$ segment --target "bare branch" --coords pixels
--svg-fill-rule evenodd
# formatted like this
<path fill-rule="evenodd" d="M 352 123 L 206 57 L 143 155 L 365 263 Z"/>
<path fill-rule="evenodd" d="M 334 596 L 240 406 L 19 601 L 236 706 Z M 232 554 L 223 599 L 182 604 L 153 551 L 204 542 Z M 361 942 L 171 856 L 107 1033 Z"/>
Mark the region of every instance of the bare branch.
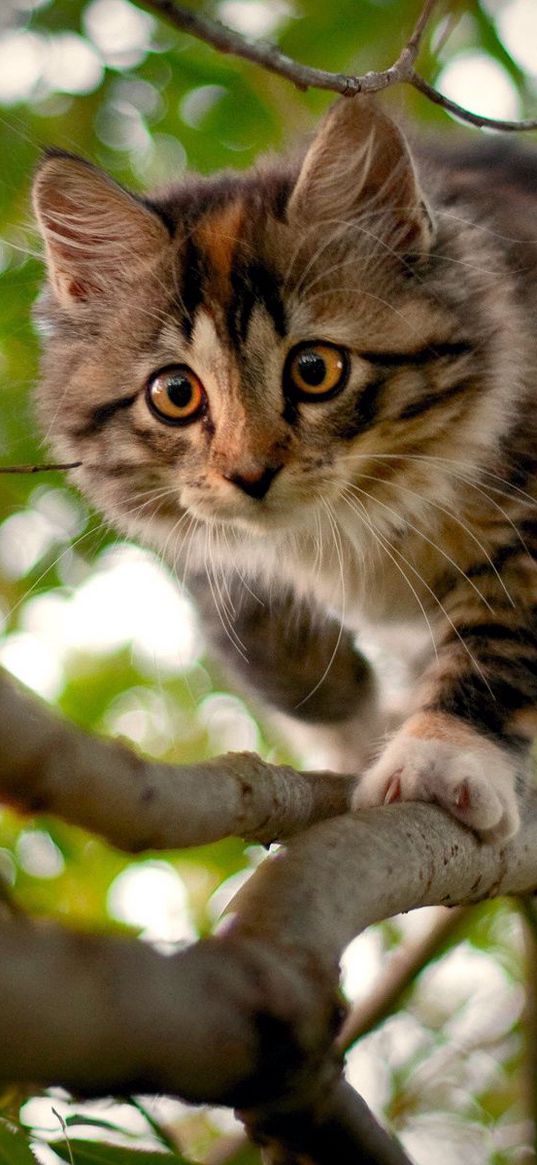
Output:
<path fill-rule="evenodd" d="M 438 916 L 428 932 L 421 938 L 400 943 L 389 959 L 379 981 L 367 997 L 354 1005 L 349 1013 L 337 1038 L 336 1045 L 343 1054 L 353 1044 L 371 1031 L 397 1009 L 405 992 L 410 988 L 422 970 L 441 953 L 447 942 L 458 930 L 466 912 L 463 907 L 449 910 L 439 906 Z"/>
<path fill-rule="evenodd" d="M 307 66 L 285 55 L 274 44 L 249 40 L 216 20 L 200 15 L 177 4 L 172 0 L 135 0 L 138 6 L 148 10 L 180 30 L 209 44 L 220 52 L 237 56 L 255 63 L 267 70 L 287 79 L 300 89 L 316 88 L 331 91 L 349 97 L 359 94 L 374 93 L 400 83 L 410 84 L 432 101 L 464 121 L 477 126 L 509 131 L 525 131 L 537 128 L 537 119 L 499 120 L 472 113 L 438 92 L 415 71 L 414 66 L 424 34 L 437 0 L 426 0 L 414 29 L 397 60 L 385 70 L 370 71 L 360 76 L 332 72 Z"/>
<path fill-rule="evenodd" d="M 468 111 L 446 96 L 440 93 L 412 69 L 405 80 L 415 88 L 425 95 L 429 100 L 447 110 L 461 120 L 481 128 L 490 128 L 502 131 L 512 132 L 532 130 L 537 129 L 537 119 L 509 120 L 495 119 Z"/>
<path fill-rule="evenodd" d="M 282 1112 L 269 1114 L 258 1122 L 247 1117 L 245 1124 L 253 1140 L 264 1147 L 263 1158 L 267 1165 L 335 1165 L 376 1165 L 411 1165 L 410 1160 L 399 1144 L 379 1124 L 362 1098 L 345 1081 L 339 1080 L 335 1087 L 322 1093 L 315 1104 L 302 1111 L 298 1110 L 289 1111 L 289 1104 L 282 1106 Z"/>
<path fill-rule="evenodd" d="M 521 898 L 518 905 L 525 920 L 525 1005 L 522 1021 L 522 1028 L 525 1047 L 524 1061 L 523 1100 L 532 1125 L 532 1145 L 534 1153 L 537 1153 L 537 917 L 534 898 Z"/>
<path fill-rule="evenodd" d="M 78 461 L 71 463 L 48 463 L 37 465 L 20 465 L 0 466 L 0 474 L 32 474 L 40 472 L 45 472 L 61 470 L 67 470 L 79 467 L 82 463 Z"/>
<path fill-rule="evenodd" d="M 276 1125 L 290 1162 L 298 1142 L 315 1165 L 326 1165 L 327 1156 L 317 1155 L 308 1122 L 322 1120 L 338 1128 L 347 1153 L 340 1160 L 360 1160 L 367 1133 L 355 1101 L 339 1084 L 339 1061 L 333 1042 L 340 1019 L 336 964 L 349 940 L 371 922 L 423 904 L 466 903 L 497 894 L 531 892 L 537 885 L 537 793 L 527 803 L 522 831 L 505 849 L 485 845 L 435 805 L 393 805 L 317 824 L 263 862 L 231 907 L 234 912 L 216 938 L 204 940 L 178 955 L 164 956 L 134 940 L 78 935 L 14 920 L 1 925 L 0 996 L 0 1079 L 59 1084 L 87 1094 L 166 1091 L 194 1100 L 238 1105 L 257 1134 L 272 1140 Z M 287 1133 L 282 1124 L 284 1097 L 289 1097 Z M 347 1152 L 356 1129 L 353 1159 Z M 376 1162 L 391 1160 L 377 1153 Z"/>
<path fill-rule="evenodd" d="M 136 1090 L 134 1080 L 145 1089 L 178 1092 L 193 1098 L 252 1105 L 263 1090 L 250 1073 L 262 1070 L 253 1053 L 262 1037 L 260 1015 L 280 1021 L 279 1044 L 289 1024 L 302 1048 L 301 1066 L 331 1046 L 339 1005 L 334 993 L 337 962 L 348 942 L 362 929 L 381 918 L 422 905 L 470 902 L 497 894 L 532 891 L 537 885 L 537 794 L 528 801 L 523 830 L 504 850 L 482 843 L 437 807 L 423 804 L 392 805 L 318 824 L 264 861 L 233 903 L 225 931 L 178 956 L 164 957 L 134 941 L 76 935 L 16 922 L 3 924 L 0 969 L 0 1047 L 0 1077 L 60 1083 L 87 1091 Z M 70 984 L 59 1002 L 58 983 Z M 136 990 L 125 990 L 127 983 L 136 983 Z M 283 1086 L 279 1075 L 274 1091 Z"/>
<path fill-rule="evenodd" d="M 400 55 L 398 63 L 404 62 L 407 67 L 413 65 L 418 55 L 426 28 L 437 0 L 426 0 L 422 8 L 415 26 L 405 46 Z"/>
<path fill-rule="evenodd" d="M 333 90 L 346 95 L 363 91 L 362 79 L 343 74 L 337 74 L 303 65 L 286 56 L 274 45 L 262 42 L 251 41 L 225 26 L 220 22 L 201 15 L 177 5 L 171 0 L 134 0 L 138 5 L 152 12 L 180 30 L 211 45 L 221 53 L 234 55 L 258 64 L 264 68 L 289 80 L 300 89 L 305 90 L 311 87 Z"/>
<path fill-rule="evenodd" d="M 231 834 L 265 843 L 288 836 L 324 818 L 346 811 L 354 778 L 327 773 L 298 773 L 290 767 L 267 764 L 254 754 L 236 753 L 190 765 L 169 765 L 145 759 L 120 742 L 92 736 L 64 720 L 5 673 L 0 670 L 0 797 L 26 812 L 49 812 L 104 836 L 110 843 L 130 852 L 191 846 L 206 843 Z"/>

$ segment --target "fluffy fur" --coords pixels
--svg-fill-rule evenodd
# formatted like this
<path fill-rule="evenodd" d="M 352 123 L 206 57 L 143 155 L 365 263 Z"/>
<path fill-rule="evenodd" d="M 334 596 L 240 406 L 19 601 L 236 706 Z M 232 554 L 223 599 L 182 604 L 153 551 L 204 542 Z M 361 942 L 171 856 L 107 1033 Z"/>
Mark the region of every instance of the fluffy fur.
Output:
<path fill-rule="evenodd" d="M 239 678 L 276 708 L 328 732 L 341 743 L 340 764 L 369 767 L 357 786 L 356 807 L 402 798 L 437 800 L 489 841 L 503 842 L 516 831 L 537 721 L 535 388 L 537 367 L 537 160 L 496 144 L 448 155 L 430 150 L 413 160 L 398 128 L 379 110 L 359 97 L 335 104 L 303 158 L 266 163 L 249 173 L 193 178 L 152 199 L 138 200 L 83 160 L 56 151 L 45 157 L 34 180 L 34 204 L 46 247 L 49 282 L 37 312 L 46 338 L 38 406 L 42 426 L 58 457 L 82 462 L 72 479 L 119 530 L 157 548 L 188 583 L 206 621 L 209 637 Z M 354 645 L 356 632 L 373 624 L 386 627 L 402 622 L 424 628 L 427 640 L 409 695 L 408 715 L 386 743 L 387 716 L 373 671 Z M 159 370 L 186 365 L 201 386 L 203 405 L 192 419 L 171 422 L 151 407 L 151 380 Z M 327 395 L 296 391 L 292 354 L 321 343 L 340 356 L 345 375 Z"/>

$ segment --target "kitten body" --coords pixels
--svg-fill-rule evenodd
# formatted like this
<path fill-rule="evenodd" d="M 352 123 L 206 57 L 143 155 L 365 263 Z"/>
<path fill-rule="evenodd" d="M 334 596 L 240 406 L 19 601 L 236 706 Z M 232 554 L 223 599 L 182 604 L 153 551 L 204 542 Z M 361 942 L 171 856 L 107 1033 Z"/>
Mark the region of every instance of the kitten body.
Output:
<path fill-rule="evenodd" d="M 82 160 L 52 152 L 35 176 L 34 200 L 47 251 L 49 284 L 38 312 L 47 334 L 38 404 L 41 421 L 58 457 L 82 462 L 72 479 L 121 531 L 156 548 L 188 583 L 205 619 L 210 640 L 238 677 L 273 706 L 339 740 L 341 765 L 367 768 L 356 789 L 356 807 L 403 798 L 437 800 L 488 840 L 503 841 L 516 830 L 531 740 L 537 731 L 537 634 L 535 381 L 537 369 L 537 159 L 495 145 L 451 156 L 430 149 L 414 164 L 400 132 L 384 114 L 362 99 L 335 104 L 303 159 L 268 163 L 249 173 L 193 178 L 152 200 L 137 200 Z M 387 742 L 382 736 L 391 724 L 371 668 L 355 646 L 355 633 L 371 625 L 401 623 L 426 631 L 403 724 Z"/>

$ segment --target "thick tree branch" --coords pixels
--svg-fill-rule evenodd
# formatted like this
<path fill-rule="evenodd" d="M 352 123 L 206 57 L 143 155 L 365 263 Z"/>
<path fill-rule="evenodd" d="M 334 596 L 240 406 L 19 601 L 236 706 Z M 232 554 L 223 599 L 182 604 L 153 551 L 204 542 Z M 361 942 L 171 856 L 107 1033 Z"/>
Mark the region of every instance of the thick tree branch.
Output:
<path fill-rule="evenodd" d="M 501 120 L 487 117 L 467 110 L 437 91 L 416 72 L 414 65 L 425 30 L 437 0 L 426 0 L 412 34 L 396 61 L 384 70 L 368 72 L 360 76 L 332 72 L 307 66 L 285 55 L 273 44 L 249 40 L 220 22 L 182 7 L 171 0 L 135 0 L 136 3 L 180 30 L 209 44 L 222 53 L 229 53 L 255 63 L 265 69 L 289 80 L 300 89 L 316 88 L 333 91 L 344 96 L 374 93 L 399 83 L 406 83 L 417 89 L 429 99 L 464 121 L 477 126 L 507 131 L 523 131 L 537 128 L 537 119 Z"/>
<path fill-rule="evenodd" d="M 354 778 L 325 773 L 297 773 L 293 768 L 267 764 L 254 754 L 234 752 L 204 763 L 176 766 L 146 760 L 120 742 L 89 735 L 66 721 L 0 670 L 0 798 L 27 812 L 47 812 L 98 833 L 118 847 L 130 852 L 201 845 L 231 834 L 266 843 L 293 834 L 326 817 L 337 815 L 347 809 Z"/>
<path fill-rule="evenodd" d="M 180 955 L 165 957 L 135 941 L 74 935 L 11 920 L 1 926 L 0 995 L 0 1079 L 31 1079 L 90 1093 L 165 1090 L 192 1099 L 239 1105 L 258 1136 L 273 1139 L 275 1123 L 290 1152 L 324 1165 L 327 1156 L 313 1156 L 311 1122 L 338 1121 L 340 1087 L 334 1038 L 341 1014 L 337 991 L 337 963 L 346 944 L 368 924 L 417 905 L 468 903 L 497 894 L 532 892 L 537 885 L 537 797 L 534 792 L 527 803 L 522 831 L 504 850 L 484 844 L 434 805 L 394 805 L 319 823 L 264 861 L 234 902 L 227 923 L 217 938 L 204 940 Z M 280 1123 L 286 1098 L 286 1131 Z"/>
<path fill-rule="evenodd" d="M 303 1111 L 299 1109 L 290 1111 L 288 1103 L 282 1112 L 246 1119 L 246 1126 L 253 1140 L 264 1147 L 263 1160 L 268 1165 L 336 1165 L 397 1165 L 411 1165 L 410 1161 L 400 1145 L 380 1126 L 363 1100 L 343 1079 L 334 1088 L 323 1091 L 315 1105 L 311 1105 Z"/>

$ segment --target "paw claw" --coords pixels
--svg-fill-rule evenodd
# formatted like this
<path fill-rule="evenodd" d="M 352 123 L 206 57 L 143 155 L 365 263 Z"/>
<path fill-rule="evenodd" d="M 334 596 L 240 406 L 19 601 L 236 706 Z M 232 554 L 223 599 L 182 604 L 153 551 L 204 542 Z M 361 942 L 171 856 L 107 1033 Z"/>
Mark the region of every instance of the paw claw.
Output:
<path fill-rule="evenodd" d="M 396 802 L 401 799 L 401 775 L 402 771 L 401 769 L 394 773 L 393 775 L 384 798 L 384 803 L 388 804 Z"/>
<path fill-rule="evenodd" d="M 471 799 L 469 786 L 467 781 L 464 781 L 459 787 L 456 793 L 455 801 L 455 805 L 458 810 L 464 812 L 468 810 L 471 806 Z"/>
<path fill-rule="evenodd" d="M 515 787 L 516 767 L 509 755 L 478 737 L 475 746 L 461 748 L 458 742 L 431 737 L 421 738 L 402 730 L 393 737 L 375 763 L 361 778 L 354 793 L 352 803 L 354 810 L 398 802 L 415 801 L 436 802 L 490 843 L 504 843 L 517 831 L 520 817 Z"/>

